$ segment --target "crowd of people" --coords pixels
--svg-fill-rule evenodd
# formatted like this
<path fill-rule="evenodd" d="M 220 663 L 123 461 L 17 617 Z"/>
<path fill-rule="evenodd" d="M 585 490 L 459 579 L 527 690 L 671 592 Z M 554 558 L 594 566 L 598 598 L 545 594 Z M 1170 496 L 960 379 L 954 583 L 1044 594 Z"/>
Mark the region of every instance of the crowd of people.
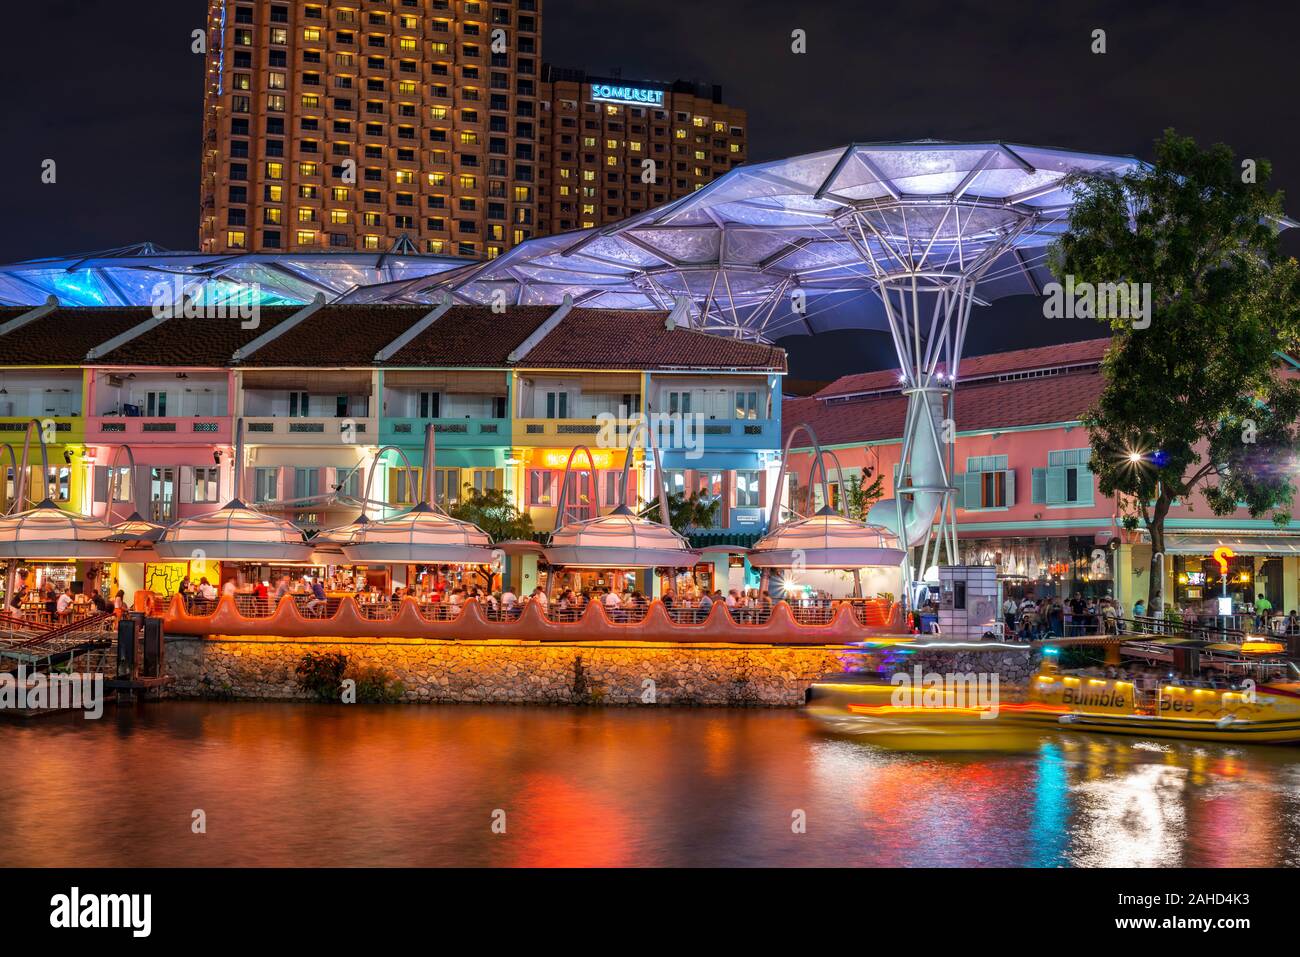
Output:
<path fill-rule="evenodd" d="M 9 601 L 10 607 L 18 614 L 44 625 L 62 626 L 92 615 L 114 612 L 120 615 L 127 609 L 125 593 L 120 589 L 110 601 L 96 586 L 80 594 L 75 593 L 72 584 L 48 585 L 43 588 L 29 587 L 26 574 L 21 572 Z"/>
<path fill-rule="evenodd" d="M 1118 633 L 1123 610 L 1118 601 L 1109 596 L 1086 598 L 1077 590 L 1071 598 L 1045 597 L 1037 599 L 1027 596 L 1019 601 L 1009 596 L 1003 601 L 1002 612 L 1006 633 L 1026 640 L 1039 639 L 1050 636 L 1067 637 Z"/>

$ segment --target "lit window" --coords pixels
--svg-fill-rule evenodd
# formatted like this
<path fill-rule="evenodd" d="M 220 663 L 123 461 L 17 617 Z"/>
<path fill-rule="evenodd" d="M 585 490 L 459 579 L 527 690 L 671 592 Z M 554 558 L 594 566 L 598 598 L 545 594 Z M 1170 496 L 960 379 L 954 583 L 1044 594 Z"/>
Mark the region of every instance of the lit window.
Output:
<path fill-rule="evenodd" d="M 348 188 L 344 187 L 335 187 L 331 189 L 331 198 L 337 202 L 347 202 L 349 199 L 350 192 Z"/>
<path fill-rule="evenodd" d="M 267 101 L 267 107 L 268 111 L 283 112 L 285 108 L 285 97 L 281 94 L 268 94 Z"/>
<path fill-rule="evenodd" d="M 298 230 L 296 234 L 298 245 L 311 245 L 315 244 L 315 232 L 311 230 Z"/>
<path fill-rule="evenodd" d="M 304 41 L 309 42 L 320 42 L 322 33 L 321 28 L 309 27 L 304 29 L 303 34 Z"/>
<path fill-rule="evenodd" d="M 246 244 L 246 234 L 242 231 L 228 231 L 227 236 L 227 245 L 231 248 L 245 248 Z"/>
<path fill-rule="evenodd" d="M 299 174 L 304 177 L 314 177 L 319 175 L 319 169 L 316 163 L 301 162 L 299 165 Z"/>
<path fill-rule="evenodd" d="M 332 224 L 339 225 L 343 225 L 349 223 L 349 212 L 345 210 L 330 210 L 330 220 Z"/>
<path fill-rule="evenodd" d="M 372 234 L 368 234 L 363 237 L 362 244 L 364 249 L 371 250 L 379 249 L 379 237 Z"/>
<path fill-rule="evenodd" d="M 276 162 L 268 162 L 266 165 L 266 178 L 279 180 L 283 178 L 283 164 Z"/>
<path fill-rule="evenodd" d="M 397 170 L 394 175 L 396 183 L 401 184 L 409 184 L 413 183 L 414 177 L 414 173 L 409 170 Z"/>

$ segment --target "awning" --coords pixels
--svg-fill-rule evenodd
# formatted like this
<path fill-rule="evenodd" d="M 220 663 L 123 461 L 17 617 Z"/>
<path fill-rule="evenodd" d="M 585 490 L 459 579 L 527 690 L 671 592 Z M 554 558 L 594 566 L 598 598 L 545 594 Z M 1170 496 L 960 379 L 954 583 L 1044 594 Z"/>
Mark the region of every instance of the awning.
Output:
<path fill-rule="evenodd" d="M 1215 535 L 1211 533 L 1171 534 L 1166 533 L 1165 555 L 1195 555 L 1210 556 L 1219 547 L 1229 547 L 1238 555 L 1300 555 L 1300 535 L 1292 534 L 1262 535 L 1245 535 L 1233 534 Z"/>

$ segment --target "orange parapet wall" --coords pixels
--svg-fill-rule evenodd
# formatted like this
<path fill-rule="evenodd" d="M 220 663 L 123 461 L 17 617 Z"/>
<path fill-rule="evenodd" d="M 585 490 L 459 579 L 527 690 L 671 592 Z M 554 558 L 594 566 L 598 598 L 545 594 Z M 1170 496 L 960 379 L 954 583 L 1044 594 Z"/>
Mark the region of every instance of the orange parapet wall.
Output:
<path fill-rule="evenodd" d="M 722 604 L 715 604 L 705 621 L 696 625 L 675 623 L 660 600 L 650 602 L 645 619 L 636 623 L 613 622 L 599 603 L 591 602 L 577 621 L 564 623 L 549 621 L 536 604 L 527 604 L 519 618 L 511 621 L 488 620 L 478 602 L 469 600 L 454 620 L 431 620 L 421 615 L 416 600 L 406 597 L 391 620 L 371 620 L 362 615 L 352 597 L 344 598 L 333 616 L 327 618 L 303 617 L 291 596 L 283 597 L 272 616 L 252 618 L 240 614 L 232 597 L 224 596 L 210 615 L 189 615 L 180 596 L 174 596 L 164 618 L 165 632 L 175 635 L 272 636 L 293 639 L 356 637 L 453 640 L 579 641 L 613 641 L 739 643 L 787 645 L 845 644 L 903 632 L 903 614 L 899 604 L 870 603 L 868 617 L 872 624 L 861 624 L 848 604 L 839 605 L 828 624 L 802 624 L 796 621 L 787 602 L 776 602 L 768 620 L 761 624 L 736 623 Z"/>

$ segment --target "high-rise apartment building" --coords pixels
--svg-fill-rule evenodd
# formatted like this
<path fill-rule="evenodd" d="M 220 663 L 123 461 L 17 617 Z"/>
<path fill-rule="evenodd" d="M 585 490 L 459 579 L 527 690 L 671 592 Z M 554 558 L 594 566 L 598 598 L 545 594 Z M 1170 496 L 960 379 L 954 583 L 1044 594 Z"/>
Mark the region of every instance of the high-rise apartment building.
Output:
<path fill-rule="evenodd" d="M 403 248 L 425 253 L 489 259 L 533 236 L 611 222 L 695 190 L 745 159 L 745 111 L 722 105 L 720 88 L 684 83 L 627 83 L 542 67 L 540 0 L 210 0 L 199 242 L 203 251 L 314 252 Z M 654 183 L 643 182 L 646 158 L 653 161 Z"/>
<path fill-rule="evenodd" d="M 538 173 L 541 0 L 317 0 L 212 0 L 210 18 L 202 190 L 201 241 L 203 250 L 316 251 L 391 248 L 400 237 L 408 237 L 420 252 L 486 258 L 536 234 Z"/>
<path fill-rule="evenodd" d="M 542 131 L 542 148 L 548 159 L 543 168 L 539 212 L 543 231 L 553 233 L 602 225 L 689 194 L 746 160 L 746 110 L 723 104 L 721 87 L 682 81 L 661 83 L 588 76 L 582 72 L 548 66 L 544 69 Z"/>

